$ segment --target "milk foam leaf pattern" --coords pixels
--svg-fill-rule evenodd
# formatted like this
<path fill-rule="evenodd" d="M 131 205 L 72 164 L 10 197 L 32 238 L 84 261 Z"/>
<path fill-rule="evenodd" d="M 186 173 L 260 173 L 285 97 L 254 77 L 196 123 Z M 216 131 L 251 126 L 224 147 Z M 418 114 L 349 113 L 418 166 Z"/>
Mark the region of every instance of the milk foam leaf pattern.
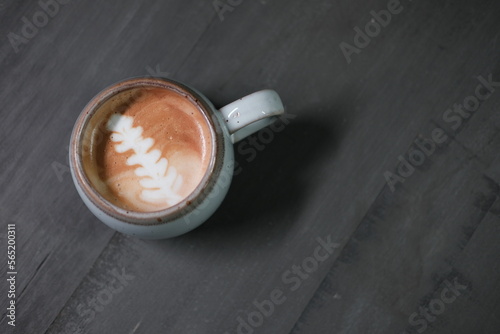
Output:
<path fill-rule="evenodd" d="M 108 130 L 112 131 L 111 140 L 116 143 L 115 148 L 116 152 L 121 153 L 125 153 L 126 151 L 133 150 L 134 154 L 127 159 L 127 165 L 134 166 L 138 166 L 134 171 L 137 176 L 142 178 L 139 182 L 144 189 L 141 193 L 141 199 L 147 202 L 165 202 L 171 206 L 177 203 L 183 198 L 177 194 L 183 182 L 182 176 L 178 174 L 177 170 L 174 166 L 170 166 L 166 158 L 161 157 L 161 151 L 156 149 L 150 150 L 154 143 L 153 138 L 146 138 L 142 137 L 143 130 L 141 126 L 133 127 L 133 117 L 115 114 L 110 119 L 107 124 Z"/>

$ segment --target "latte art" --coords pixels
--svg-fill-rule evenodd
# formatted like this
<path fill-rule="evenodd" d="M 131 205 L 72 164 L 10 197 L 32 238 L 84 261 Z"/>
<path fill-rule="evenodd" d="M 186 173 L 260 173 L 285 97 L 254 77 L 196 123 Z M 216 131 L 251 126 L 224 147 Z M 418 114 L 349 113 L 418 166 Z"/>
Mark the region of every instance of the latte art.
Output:
<path fill-rule="evenodd" d="M 200 183 L 207 170 L 212 152 L 210 128 L 204 115 L 197 104 L 180 93 L 166 88 L 152 87 L 141 87 L 124 91 L 111 98 L 100 106 L 88 127 L 84 136 L 88 150 L 83 152 L 83 165 L 88 178 L 96 190 L 108 201 L 126 210 L 141 212 L 149 212 L 162 210 L 177 204 L 189 195 Z"/>
<path fill-rule="evenodd" d="M 182 177 L 173 166 L 168 166 L 168 161 L 162 157 L 160 150 L 150 150 L 154 143 L 153 138 L 143 138 L 142 135 L 143 130 L 141 126 L 135 128 L 132 126 L 133 120 L 130 116 L 113 115 L 107 123 L 107 128 L 112 131 L 111 140 L 115 142 L 120 142 L 115 147 L 116 152 L 121 153 L 131 150 L 135 153 L 127 159 L 127 165 L 133 166 L 135 165 L 140 166 L 135 169 L 136 176 L 142 178 L 139 183 L 144 189 L 141 193 L 141 197 L 144 201 L 152 203 L 163 202 L 170 206 L 178 203 L 183 198 L 177 193 L 182 184 Z"/>

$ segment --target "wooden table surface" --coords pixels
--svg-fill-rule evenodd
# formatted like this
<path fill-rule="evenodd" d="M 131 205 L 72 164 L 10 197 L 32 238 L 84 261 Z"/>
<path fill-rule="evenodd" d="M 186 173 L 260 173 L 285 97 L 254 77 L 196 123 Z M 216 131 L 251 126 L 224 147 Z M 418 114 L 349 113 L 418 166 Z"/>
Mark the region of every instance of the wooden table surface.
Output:
<path fill-rule="evenodd" d="M 324 0 L 88 1 L 54 0 L 26 1 L 4 0 L 0 2 L 0 164 L 0 250 L 0 333 L 222 333 L 296 333 L 500 333 L 500 159 L 500 36 L 499 1 Z M 277 90 L 289 115 L 281 120 L 280 131 L 260 133 L 234 146 L 239 167 L 223 206 L 203 225 L 185 235 L 170 240 L 150 241 L 132 238 L 109 229 L 87 210 L 73 186 L 68 165 L 68 141 L 74 122 L 85 104 L 104 87 L 131 76 L 166 76 L 195 86 L 219 107 L 264 87 Z M 15 227 L 15 267 L 8 267 L 8 224 Z M 11 275 L 15 281 L 15 296 L 9 296 Z M 15 300 L 15 323 L 7 309 Z"/>

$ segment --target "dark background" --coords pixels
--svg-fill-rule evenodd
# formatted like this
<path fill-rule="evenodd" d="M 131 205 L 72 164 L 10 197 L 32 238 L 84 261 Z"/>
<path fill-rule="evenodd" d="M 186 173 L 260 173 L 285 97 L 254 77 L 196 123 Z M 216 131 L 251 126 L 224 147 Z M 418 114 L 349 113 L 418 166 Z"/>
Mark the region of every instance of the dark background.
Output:
<path fill-rule="evenodd" d="M 500 149 L 500 87 L 481 87 L 478 77 L 500 82 L 499 1 L 401 1 L 398 14 L 351 55 L 349 64 L 340 47 L 342 41 L 354 47 L 355 27 L 376 29 L 372 12 L 386 10 L 390 1 L 301 0 L 233 0 L 221 18 L 210 1 L 72 1 L 54 6 L 54 1 L 0 0 L 0 210 L 1 214 L 0 265 L 0 333 L 14 332 L 7 322 L 7 224 L 16 224 L 16 333 L 229 333 L 280 333 L 498 333 L 500 329 L 500 200 L 500 162 L 497 157 Z M 181 237 L 162 241 L 144 241 L 116 233 L 101 223 L 89 212 L 75 191 L 68 169 L 67 147 L 72 126 L 85 104 L 104 87 L 131 76 L 166 76 L 191 84 L 209 97 L 218 107 L 262 88 L 277 89 L 289 114 L 283 131 L 274 133 L 272 140 L 255 135 L 259 149 L 247 140 L 235 147 L 240 169 L 222 206 L 203 226 Z M 464 117 L 449 109 L 470 100 L 477 93 L 489 96 Z M 312 259 L 320 239 L 337 243 L 333 253 L 318 264 Z M 435 129 L 447 139 L 420 156 L 415 141 L 430 140 Z M 400 161 L 412 158 L 420 166 L 405 168 Z M 265 302 L 281 291 L 280 305 Z M 292 273 L 294 266 L 304 265 L 311 272 Z M 407 175 L 388 183 L 386 175 Z M 267 306 L 267 311 L 257 311 L 259 302 Z M 40 13 L 45 2 L 50 15 Z M 29 30 L 35 19 L 40 28 Z M 244 153 L 251 146 L 256 154 Z"/>

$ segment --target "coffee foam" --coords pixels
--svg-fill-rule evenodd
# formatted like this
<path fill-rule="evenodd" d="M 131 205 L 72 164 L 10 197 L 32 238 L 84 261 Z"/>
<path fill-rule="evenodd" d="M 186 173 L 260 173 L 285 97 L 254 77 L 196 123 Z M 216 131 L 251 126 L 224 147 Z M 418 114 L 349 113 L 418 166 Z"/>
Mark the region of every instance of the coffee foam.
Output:
<path fill-rule="evenodd" d="M 126 210 L 142 212 L 149 212 L 165 209 L 178 203 L 185 198 L 197 187 L 207 170 L 212 152 L 210 128 L 204 116 L 197 105 L 182 94 L 166 88 L 148 87 L 128 89 L 112 97 L 99 108 L 86 127 L 83 143 L 83 162 L 85 173 L 96 190 L 110 202 Z"/>

